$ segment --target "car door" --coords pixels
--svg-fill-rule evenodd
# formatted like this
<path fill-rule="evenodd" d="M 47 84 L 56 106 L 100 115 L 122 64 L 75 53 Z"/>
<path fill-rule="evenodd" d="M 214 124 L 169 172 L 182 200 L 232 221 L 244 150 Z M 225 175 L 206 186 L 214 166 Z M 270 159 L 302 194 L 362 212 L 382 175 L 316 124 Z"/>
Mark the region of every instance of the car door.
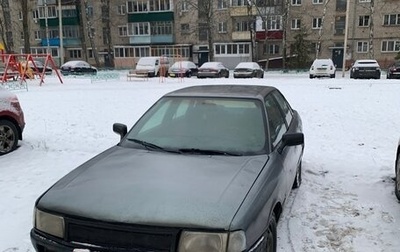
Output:
<path fill-rule="evenodd" d="M 279 151 L 282 144 L 282 137 L 287 131 L 287 124 L 285 119 L 281 111 L 276 99 L 271 93 L 264 98 L 265 108 L 267 113 L 269 136 L 271 152 L 270 156 L 272 165 L 276 169 L 281 169 L 279 172 L 280 175 L 279 180 L 280 180 L 279 185 L 280 186 L 279 190 L 284 198 L 286 198 L 288 194 L 289 190 L 289 185 L 291 176 L 290 169 L 290 165 L 287 161 L 288 153 L 288 148 L 284 148 L 283 151 Z"/>

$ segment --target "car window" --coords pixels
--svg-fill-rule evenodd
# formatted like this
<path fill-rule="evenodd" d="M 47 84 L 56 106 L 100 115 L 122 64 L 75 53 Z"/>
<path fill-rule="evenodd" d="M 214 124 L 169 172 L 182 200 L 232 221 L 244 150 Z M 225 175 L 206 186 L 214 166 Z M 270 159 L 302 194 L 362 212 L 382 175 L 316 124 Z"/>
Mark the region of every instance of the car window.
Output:
<path fill-rule="evenodd" d="M 270 141 L 274 150 L 277 145 L 280 142 L 283 135 L 287 130 L 286 122 L 277 102 L 273 95 L 268 95 L 265 100 L 265 105 L 267 113 L 269 127 L 270 135 Z"/>
<path fill-rule="evenodd" d="M 165 148 L 182 149 L 199 149 L 214 150 L 232 153 L 253 155 L 267 152 L 264 147 L 268 146 L 266 143 L 265 119 L 262 107 L 262 103 L 257 100 L 247 99 L 217 98 L 167 97 L 157 102 L 134 126 L 127 136 L 128 139 L 137 139 L 158 145 Z"/>
<path fill-rule="evenodd" d="M 286 122 L 289 127 L 293 117 L 293 112 L 290 106 L 282 94 L 277 91 L 273 92 L 273 94 L 276 99 L 278 104 L 282 111 L 285 117 Z"/>

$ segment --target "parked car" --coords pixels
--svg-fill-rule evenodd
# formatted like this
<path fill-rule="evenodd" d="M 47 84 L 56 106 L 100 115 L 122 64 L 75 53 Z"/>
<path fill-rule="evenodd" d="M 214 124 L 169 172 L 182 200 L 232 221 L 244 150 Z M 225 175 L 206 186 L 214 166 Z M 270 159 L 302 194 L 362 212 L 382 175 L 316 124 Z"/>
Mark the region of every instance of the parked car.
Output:
<path fill-rule="evenodd" d="M 114 123 L 113 130 L 121 136 L 120 142 L 72 171 L 57 182 L 37 199 L 34 209 L 34 226 L 31 231 L 31 240 L 36 251 L 238 251 L 277 251 L 277 224 L 286 200 L 292 188 L 299 187 L 301 182 L 301 167 L 304 144 L 301 118 L 277 89 L 269 86 L 241 85 L 198 85 L 170 92 L 159 99 L 134 125 L 128 132 L 126 124 Z"/>
<path fill-rule="evenodd" d="M 96 75 L 97 73 L 97 68 L 86 62 L 81 60 L 72 60 L 74 61 L 69 61 L 63 64 L 60 68 L 60 72 L 64 75 L 80 75 L 89 74 Z"/>
<path fill-rule="evenodd" d="M 356 79 L 363 78 L 368 78 L 380 79 L 381 75 L 381 69 L 377 61 L 373 59 L 365 59 L 361 60 L 356 60 L 350 69 L 350 78 Z"/>
<path fill-rule="evenodd" d="M 190 61 L 177 61 L 169 68 L 168 73 L 170 77 L 186 77 L 197 76 L 198 70 L 198 68 L 196 64 Z"/>
<path fill-rule="evenodd" d="M 17 96 L 15 94 L 0 86 L 0 155 L 6 154 L 16 149 L 18 145 L 18 141 L 22 140 L 22 136 L 25 125 L 24 114 Z"/>
<path fill-rule="evenodd" d="M 168 75 L 168 70 L 170 66 L 169 58 L 167 57 L 162 57 L 155 56 L 151 57 L 144 57 L 140 58 L 136 65 L 135 73 L 138 74 L 147 74 L 148 77 L 162 76 L 167 77 Z"/>
<path fill-rule="evenodd" d="M 399 140 L 396 153 L 395 166 L 395 194 L 398 200 L 400 201 L 400 140 Z"/>
<path fill-rule="evenodd" d="M 52 67 L 51 67 L 48 65 L 45 67 L 43 62 L 34 60 L 36 61 L 21 62 L 22 69 L 23 67 L 24 69 L 27 65 L 28 67 L 29 68 L 25 71 L 28 73 L 30 72 L 35 73 L 42 74 L 44 69 L 45 69 L 45 74 L 47 75 L 51 75 L 53 71 Z"/>
<path fill-rule="evenodd" d="M 235 68 L 233 74 L 234 78 L 264 78 L 264 71 L 257 62 L 240 62 Z"/>
<path fill-rule="evenodd" d="M 389 79 L 400 78 L 400 61 L 397 61 L 395 62 L 389 66 L 388 70 L 387 71 L 387 79 Z"/>
<path fill-rule="evenodd" d="M 200 78 L 212 77 L 215 78 L 223 78 L 221 77 L 229 78 L 229 69 L 222 64 L 224 63 L 218 62 L 204 62 L 199 68 L 197 77 Z"/>
<path fill-rule="evenodd" d="M 336 67 L 331 59 L 315 59 L 312 64 L 309 71 L 309 78 L 314 78 L 319 77 L 317 78 L 324 77 L 335 78 L 336 72 Z"/>

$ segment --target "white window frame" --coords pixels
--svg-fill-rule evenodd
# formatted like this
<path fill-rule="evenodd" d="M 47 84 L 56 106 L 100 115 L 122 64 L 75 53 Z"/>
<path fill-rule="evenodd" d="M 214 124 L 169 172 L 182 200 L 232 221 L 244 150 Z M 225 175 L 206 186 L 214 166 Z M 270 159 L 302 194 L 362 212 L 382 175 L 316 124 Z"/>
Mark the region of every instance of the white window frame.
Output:
<path fill-rule="evenodd" d="M 302 5 L 302 0 L 291 0 L 291 5 L 294 6 L 298 6 Z"/>
<path fill-rule="evenodd" d="M 227 0 L 218 0 L 217 5 L 217 9 L 219 10 L 223 10 L 228 8 Z"/>
<path fill-rule="evenodd" d="M 41 40 L 42 39 L 41 36 L 41 31 L 39 30 L 35 30 L 34 33 L 34 39 L 37 40 Z"/>
<path fill-rule="evenodd" d="M 291 20 L 291 30 L 299 30 L 301 27 L 301 19 L 297 18 L 295 18 Z"/>
<path fill-rule="evenodd" d="M 323 4 L 324 2 L 324 0 L 312 0 L 312 2 L 314 5 Z"/>
<path fill-rule="evenodd" d="M 278 15 L 271 15 L 273 16 L 268 16 L 266 22 L 267 20 L 267 30 L 282 30 L 282 16 Z"/>
<path fill-rule="evenodd" d="M 150 34 L 150 26 L 149 22 L 140 22 L 136 23 L 129 23 L 128 26 L 128 36 L 149 36 Z"/>
<path fill-rule="evenodd" d="M 356 52 L 359 53 L 368 53 L 369 51 L 369 41 L 357 41 L 356 48 Z"/>
<path fill-rule="evenodd" d="M 268 54 L 271 55 L 275 55 L 280 53 L 280 46 L 277 44 L 269 44 L 268 47 Z"/>
<path fill-rule="evenodd" d="M 359 3 L 367 3 L 371 2 L 371 0 L 359 0 Z"/>
<path fill-rule="evenodd" d="M 218 33 L 227 33 L 227 23 L 226 21 L 224 22 L 219 22 L 218 27 Z"/>
<path fill-rule="evenodd" d="M 232 6 L 247 6 L 248 4 L 248 0 L 232 0 Z"/>
<path fill-rule="evenodd" d="M 322 17 L 315 17 L 314 19 L 313 17 L 312 24 L 312 29 L 321 29 L 322 27 Z M 316 23 L 316 26 L 313 24 Z M 315 21 L 317 22 L 314 22 Z"/>
<path fill-rule="evenodd" d="M 381 43 L 381 51 L 382 53 L 389 52 L 399 52 L 400 50 L 400 40 L 383 40 Z"/>
<path fill-rule="evenodd" d="M 251 43 L 243 42 L 245 43 L 218 43 L 214 44 L 214 49 L 215 55 L 236 56 L 250 56 L 250 53 Z"/>
<path fill-rule="evenodd" d="M 181 11 L 185 12 L 189 10 L 188 0 L 187 2 L 187 0 L 183 0 L 182 2 L 181 0 L 180 9 Z"/>
<path fill-rule="evenodd" d="M 386 14 L 385 16 L 384 14 L 383 21 L 383 25 L 390 26 L 396 25 L 400 25 L 400 14 Z M 391 20 L 394 19 L 394 23 L 391 23 Z"/>
<path fill-rule="evenodd" d="M 369 15 L 360 15 L 359 18 L 358 26 L 361 27 L 369 27 L 370 23 L 371 16 Z M 362 22 L 362 25 L 360 25 L 360 22 Z"/>
<path fill-rule="evenodd" d="M 118 26 L 118 33 L 120 37 L 127 37 L 128 35 L 128 29 L 127 25 L 121 25 L 123 26 Z"/>
<path fill-rule="evenodd" d="M 117 8 L 117 14 L 120 15 L 126 15 L 127 10 L 127 6 L 125 4 L 123 5 L 118 5 Z"/>
<path fill-rule="evenodd" d="M 148 12 L 149 10 L 148 4 L 149 4 L 147 0 L 136 0 L 134 1 L 127 1 L 126 5 L 127 7 L 127 13 L 137 13 Z"/>

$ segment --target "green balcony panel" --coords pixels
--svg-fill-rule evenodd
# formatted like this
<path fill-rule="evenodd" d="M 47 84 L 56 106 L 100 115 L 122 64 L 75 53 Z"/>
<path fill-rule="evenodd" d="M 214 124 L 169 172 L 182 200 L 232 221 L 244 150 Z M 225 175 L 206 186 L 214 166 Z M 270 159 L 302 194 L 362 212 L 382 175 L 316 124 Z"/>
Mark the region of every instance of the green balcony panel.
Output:
<path fill-rule="evenodd" d="M 173 21 L 174 19 L 174 13 L 172 12 L 158 12 L 154 13 L 147 13 L 129 14 L 128 17 L 128 23 L 139 22 L 145 22 L 164 21 Z"/>
<path fill-rule="evenodd" d="M 79 19 L 76 17 L 71 17 L 67 18 L 62 18 L 62 24 L 65 25 L 79 25 L 80 23 Z M 47 21 L 49 27 L 58 27 L 59 25 L 59 19 L 57 18 L 48 18 Z M 41 19 L 39 20 L 40 24 L 40 28 L 41 26 L 42 28 L 46 27 L 46 23 L 45 19 Z"/>

